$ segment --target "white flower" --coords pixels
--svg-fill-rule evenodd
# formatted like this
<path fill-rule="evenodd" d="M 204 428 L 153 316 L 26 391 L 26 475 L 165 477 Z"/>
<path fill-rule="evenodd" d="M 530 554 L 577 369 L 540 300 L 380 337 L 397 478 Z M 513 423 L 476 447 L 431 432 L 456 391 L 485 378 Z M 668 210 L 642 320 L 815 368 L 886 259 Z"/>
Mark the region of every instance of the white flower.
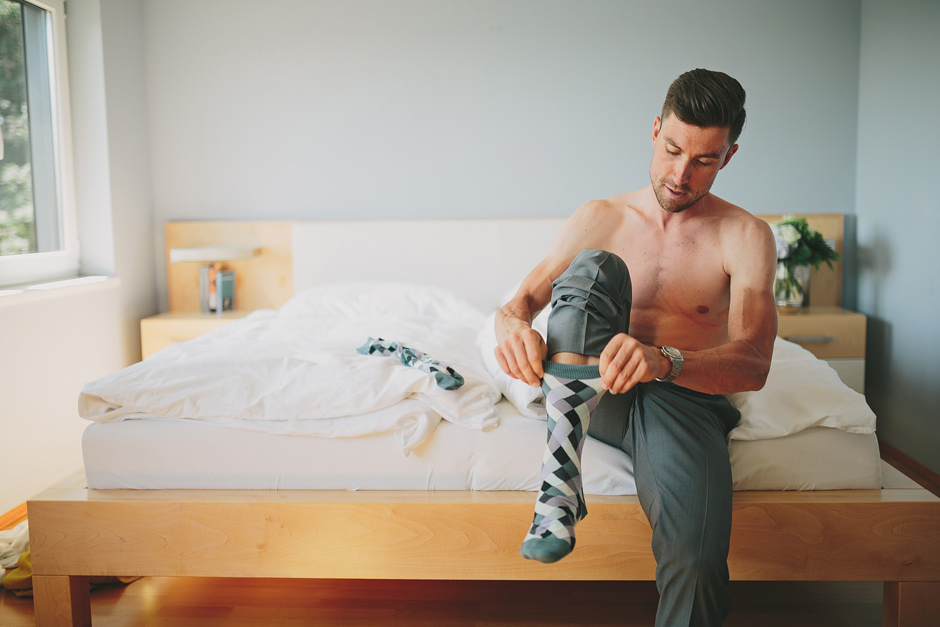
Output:
<path fill-rule="evenodd" d="M 789 245 L 796 244 L 800 239 L 801 235 L 798 229 L 794 225 L 786 224 L 780 227 L 781 238 Z"/>
<path fill-rule="evenodd" d="M 777 259 L 784 259 L 788 256 L 790 249 L 789 244 L 784 239 L 780 231 L 780 227 L 776 225 L 772 225 L 772 231 L 774 236 L 777 255 Z"/>

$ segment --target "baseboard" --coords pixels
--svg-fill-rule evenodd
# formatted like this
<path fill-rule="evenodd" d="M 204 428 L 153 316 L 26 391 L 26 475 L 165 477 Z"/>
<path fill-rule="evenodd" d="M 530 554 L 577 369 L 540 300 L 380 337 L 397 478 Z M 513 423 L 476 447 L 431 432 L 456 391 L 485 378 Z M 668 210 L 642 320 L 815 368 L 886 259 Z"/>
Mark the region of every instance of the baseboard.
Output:
<path fill-rule="evenodd" d="M 940 475 L 934 472 L 879 438 L 879 446 L 882 459 L 889 463 L 936 496 L 940 497 Z"/>
<path fill-rule="evenodd" d="M 23 521 L 27 519 L 27 506 L 25 502 L 10 511 L 0 515 L 0 530 L 6 530 L 11 529 Z"/>

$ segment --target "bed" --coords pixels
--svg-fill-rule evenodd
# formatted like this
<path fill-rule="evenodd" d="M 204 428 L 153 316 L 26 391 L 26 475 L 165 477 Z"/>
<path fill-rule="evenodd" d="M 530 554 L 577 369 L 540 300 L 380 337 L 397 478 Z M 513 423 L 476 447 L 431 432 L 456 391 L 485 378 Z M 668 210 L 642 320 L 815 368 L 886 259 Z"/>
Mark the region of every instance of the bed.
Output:
<path fill-rule="evenodd" d="M 37 625 L 74 625 L 91 621 L 86 577 L 104 575 L 405 579 L 654 580 L 649 527 L 631 487 L 629 458 L 590 440 L 585 449 L 585 484 L 591 514 L 579 525 L 577 550 L 556 565 L 546 566 L 521 560 L 517 550 L 531 520 L 544 425 L 539 422 L 537 401 L 496 375 L 486 360 L 490 345 L 487 316 L 542 255 L 561 222 L 558 218 L 355 222 L 168 223 L 167 248 L 235 244 L 262 250 L 260 257 L 232 263 L 239 281 L 238 302 L 258 312 L 184 344 L 172 347 L 85 391 L 83 413 L 92 420 L 85 434 L 86 475 L 71 477 L 28 501 Z M 734 520 L 729 567 L 734 580 L 833 580 L 885 582 L 885 625 L 905 624 L 912 602 L 940 585 L 940 500 L 879 464 L 872 416 L 855 419 L 864 408 L 821 362 L 807 359 L 798 346 L 778 341 L 778 395 L 736 398 L 749 416 L 729 448 L 736 470 Z M 447 358 L 468 380 L 459 404 L 392 360 L 349 355 L 351 367 L 372 369 L 380 377 L 405 377 L 407 413 L 388 414 L 394 398 L 352 390 L 317 410 L 328 419 L 310 418 L 303 375 L 283 369 L 277 390 L 292 390 L 293 403 L 270 408 L 270 388 L 242 386 L 255 392 L 236 404 L 256 412 L 234 417 L 231 406 L 193 420 L 184 392 L 144 411 L 129 399 L 180 371 L 195 373 L 229 359 L 223 349 L 233 343 L 269 371 L 264 347 L 274 340 L 295 359 L 313 361 L 309 346 L 292 346 L 288 338 L 308 333 L 318 352 L 354 343 L 402 304 L 426 325 L 416 331 L 410 318 L 383 329 L 408 340 L 428 338 L 427 353 Z M 171 311 L 199 310 L 191 295 L 197 269 L 190 264 L 167 264 Z M 812 299 L 838 303 L 839 273 L 814 277 Z M 798 377 L 829 380 L 832 387 L 821 396 L 787 394 Z M 810 217 L 841 248 L 841 216 Z M 815 413 L 780 409 L 781 403 L 807 403 Z M 771 410 L 798 419 L 782 423 L 762 419 Z M 322 325 L 341 325 L 344 333 L 316 336 Z M 434 327 L 442 317 L 459 319 L 464 327 Z M 493 458 L 513 457 L 513 468 L 497 465 Z M 323 461 L 332 473 L 296 460 Z M 352 410 L 368 420 L 341 420 Z M 356 472 L 370 463 L 383 471 Z"/>

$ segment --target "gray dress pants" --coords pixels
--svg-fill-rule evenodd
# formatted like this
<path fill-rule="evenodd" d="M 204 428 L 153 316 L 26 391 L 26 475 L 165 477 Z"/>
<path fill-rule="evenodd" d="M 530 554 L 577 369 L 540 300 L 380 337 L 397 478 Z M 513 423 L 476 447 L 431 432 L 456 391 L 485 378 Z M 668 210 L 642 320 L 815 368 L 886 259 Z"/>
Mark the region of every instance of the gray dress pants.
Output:
<path fill-rule="evenodd" d="M 604 394 L 592 416 L 588 435 L 624 451 L 632 457 L 639 500 L 653 529 L 652 550 L 657 563 L 656 578 L 660 599 L 656 620 L 656 627 L 719 626 L 727 615 L 731 604 L 727 563 L 732 514 L 732 482 L 726 436 L 741 417 L 724 396 L 704 394 L 670 383 L 652 382 L 639 384 L 625 394 Z M 567 352 L 597 356 L 616 333 L 628 332 L 632 294 L 628 268 L 618 256 L 606 251 L 585 249 L 553 284 L 552 307 L 548 322 L 548 353 Z"/>

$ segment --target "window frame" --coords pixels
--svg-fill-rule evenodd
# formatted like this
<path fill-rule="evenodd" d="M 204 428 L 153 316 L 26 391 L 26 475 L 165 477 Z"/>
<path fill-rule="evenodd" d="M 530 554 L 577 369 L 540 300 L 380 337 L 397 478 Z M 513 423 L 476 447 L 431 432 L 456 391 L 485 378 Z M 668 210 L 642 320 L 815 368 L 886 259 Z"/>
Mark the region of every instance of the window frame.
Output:
<path fill-rule="evenodd" d="M 80 262 L 78 234 L 75 204 L 70 102 L 67 57 L 65 0 L 17 0 L 24 4 L 29 4 L 49 13 L 51 28 L 51 57 L 52 75 L 50 79 L 50 87 L 53 93 L 52 109 L 53 155 L 55 166 L 56 194 L 60 250 L 0 256 L 0 286 L 12 286 L 78 276 Z"/>

